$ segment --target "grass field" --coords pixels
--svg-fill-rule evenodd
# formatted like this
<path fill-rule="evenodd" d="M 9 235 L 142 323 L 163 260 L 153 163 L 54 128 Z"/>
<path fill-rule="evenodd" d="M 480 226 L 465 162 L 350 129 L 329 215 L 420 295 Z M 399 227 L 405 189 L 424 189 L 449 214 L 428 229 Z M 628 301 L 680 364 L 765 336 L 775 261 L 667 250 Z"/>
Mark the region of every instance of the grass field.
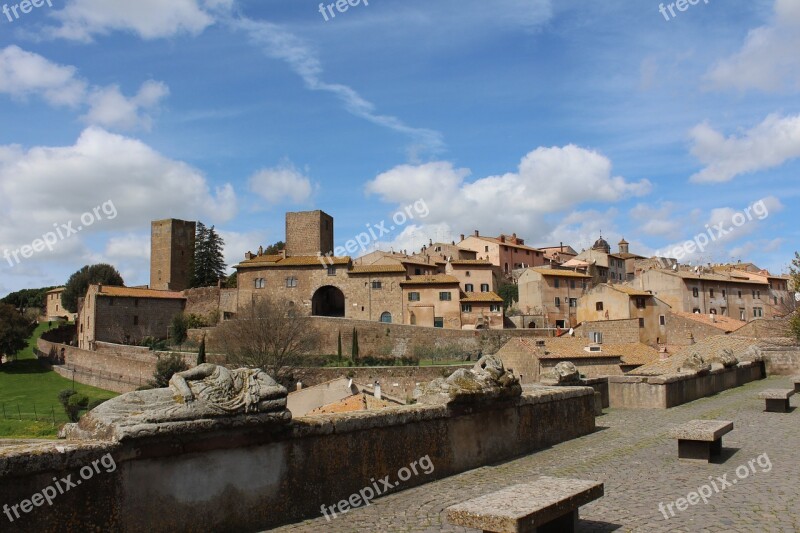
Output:
<path fill-rule="evenodd" d="M 15 362 L 0 365 L 0 438 L 54 438 L 60 426 L 69 421 L 62 407 L 58 401 L 57 395 L 61 390 L 74 388 L 72 381 L 62 377 L 55 372 L 44 368 L 38 363 L 33 349 L 39 336 L 48 329 L 47 323 L 39 325 L 30 339 L 28 347 L 18 354 Z M 113 398 L 116 393 L 76 383 L 74 387 L 77 392 L 88 396 L 90 400 Z"/>

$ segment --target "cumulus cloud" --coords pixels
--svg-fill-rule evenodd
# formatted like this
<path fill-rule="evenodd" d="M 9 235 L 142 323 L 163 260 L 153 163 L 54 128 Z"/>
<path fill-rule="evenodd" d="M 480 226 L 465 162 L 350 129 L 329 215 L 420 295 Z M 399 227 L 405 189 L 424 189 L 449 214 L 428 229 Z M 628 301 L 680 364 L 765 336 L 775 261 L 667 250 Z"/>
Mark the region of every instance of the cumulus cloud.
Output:
<path fill-rule="evenodd" d="M 797 52 L 800 47 L 800 3 L 795 0 L 776 0 L 774 6 L 774 17 L 770 23 L 750 31 L 741 50 L 716 64 L 705 76 L 712 87 L 718 89 L 757 90 L 767 92 L 775 92 L 785 90 L 800 91 L 800 56 Z"/>
<path fill-rule="evenodd" d="M 262 169 L 251 176 L 248 181 L 249 189 L 272 205 L 278 204 L 284 201 L 290 201 L 295 204 L 304 203 L 310 199 L 313 191 L 312 181 L 292 165 L 288 163 L 277 167 Z"/>
<path fill-rule="evenodd" d="M 0 51 L 0 93 L 8 94 L 13 98 L 22 100 L 32 96 L 39 96 L 52 106 L 68 106 L 74 108 L 87 107 L 88 111 L 82 118 L 86 123 L 115 129 L 128 130 L 139 128 L 150 129 L 152 123 L 151 112 L 155 111 L 160 103 L 169 93 L 169 89 L 164 83 L 152 80 L 143 83 L 137 94 L 129 98 L 123 95 L 119 87 L 115 85 L 104 87 L 90 87 L 88 82 L 80 78 L 75 67 L 56 64 L 40 55 L 23 50 L 13 45 Z"/>
<path fill-rule="evenodd" d="M 0 195 L 3 199 L 3 224 L 0 228 L 0 249 L 17 249 L 50 231 L 56 226 L 73 222 L 78 228 L 81 215 L 111 201 L 114 209 L 101 210 L 100 219 L 77 234 L 57 243 L 55 253 L 70 251 L 73 258 L 85 256 L 85 249 L 81 248 L 88 238 L 103 232 L 139 232 L 149 227 L 150 221 L 169 217 L 195 219 L 202 217 L 215 222 L 229 220 L 236 213 L 236 197 L 232 186 L 228 183 L 213 189 L 203 174 L 185 163 L 167 158 L 139 140 L 111 133 L 96 127 L 87 128 L 72 146 L 54 147 L 42 146 L 26 149 L 17 145 L 0 146 Z M 106 254 L 116 257 L 126 257 L 126 250 L 143 253 L 143 243 L 129 237 L 118 237 L 108 242 Z M 48 252 L 35 256 L 49 261 L 52 257 Z"/>
<path fill-rule="evenodd" d="M 65 7 L 53 14 L 61 25 L 49 31 L 54 37 L 90 43 L 96 35 L 106 35 L 114 31 L 132 32 L 144 40 L 172 37 L 179 34 L 198 35 L 215 22 L 213 12 L 219 9 L 228 9 L 234 0 L 171 0 L 167 2 L 160 0 L 138 0 L 134 2 L 126 0 L 68 0 Z"/>
<path fill-rule="evenodd" d="M 800 157 L 800 115 L 783 117 L 772 113 L 763 122 L 739 136 L 733 135 L 726 137 L 706 123 L 698 124 L 690 133 L 693 143 L 691 151 L 705 166 L 701 171 L 691 176 L 690 181 L 698 183 L 716 183 L 729 181 L 739 175 L 777 167 L 792 159 Z"/>
<path fill-rule="evenodd" d="M 641 203 L 636 205 L 630 212 L 631 217 L 638 222 L 637 229 L 648 235 L 671 237 L 678 237 L 679 230 L 682 229 L 685 219 L 677 216 L 678 206 L 671 202 L 663 202 L 657 205 L 652 205 Z"/>

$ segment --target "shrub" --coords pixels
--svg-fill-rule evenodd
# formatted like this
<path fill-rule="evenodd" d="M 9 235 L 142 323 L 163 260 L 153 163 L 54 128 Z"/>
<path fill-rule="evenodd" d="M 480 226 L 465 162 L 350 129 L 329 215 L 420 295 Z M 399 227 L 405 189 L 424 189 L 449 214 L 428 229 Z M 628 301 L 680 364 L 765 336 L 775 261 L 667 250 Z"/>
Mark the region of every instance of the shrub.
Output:
<path fill-rule="evenodd" d="M 791 319 L 790 324 L 791 330 L 793 335 L 800 341 L 800 311 L 795 313 Z"/>
<path fill-rule="evenodd" d="M 80 394 L 74 394 L 69 397 L 65 410 L 71 422 L 78 422 L 81 410 L 86 409 L 89 403 L 89 399 L 87 396 Z"/>
<path fill-rule="evenodd" d="M 90 411 L 107 401 L 106 399 L 95 399 L 90 401 L 87 407 L 87 410 Z"/>
<path fill-rule="evenodd" d="M 165 388 L 169 386 L 169 381 L 175 373 L 184 371 L 189 368 L 181 356 L 172 352 L 167 356 L 159 358 L 153 378 L 150 383 L 152 388 Z"/>
<path fill-rule="evenodd" d="M 197 365 L 206 363 L 206 347 L 205 336 L 203 336 L 199 348 L 197 359 Z"/>
<path fill-rule="evenodd" d="M 172 322 L 170 329 L 170 333 L 173 344 L 181 344 L 187 339 L 188 326 L 188 322 L 185 315 L 182 313 L 174 316 Z"/>
<path fill-rule="evenodd" d="M 71 397 L 77 394 L 76 391 L 69 389 L 59 391 L 58 396 L 58 401 L 62 406 L 65 410 Z"/>

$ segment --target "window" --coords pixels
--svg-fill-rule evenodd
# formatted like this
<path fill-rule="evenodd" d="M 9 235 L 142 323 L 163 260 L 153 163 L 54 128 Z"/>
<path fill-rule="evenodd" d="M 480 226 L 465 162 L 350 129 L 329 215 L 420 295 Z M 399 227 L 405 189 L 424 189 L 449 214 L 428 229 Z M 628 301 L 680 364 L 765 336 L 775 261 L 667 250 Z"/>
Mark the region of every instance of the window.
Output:
<path fill-rule="evenodd" d="M 442 251 L 442 247 L 441 246 L 437 246 L 436 248 L 435 246 L 435 252 L 440 252 Z"/>
<path fill-rule="evenodd" d="M 693 295 L 693 297 L 697 298 L 698 296 L 699 298 L 699 292 L 698 288 L 694 288 L 692 289 Z"/>
<path fill-rule="evenodd" d="M 556 277 L 555 279 L 554 277 L 554 286 L 555 288 L 559 288 L 560 286 L 560 279 Z"/>
<path fill-rule="evenodd" d="M 421 275 L 421 273 L 422 273 L 420 268 L 415 268 L 415 275 Z"/>
<path fill-rule="evenodd" d="M 373 280 L 371 284 L 372 289 L 374 290 L 378 290 L 382 289 L 382 282 L 379 280 Z"/>
<path fill-rule="evenodd" d="M 577 308 L 577 302 L 578 302 L 577 298 L 570 298 L 569 301 L 569 307 L 572 308 Z"/>
<path fill-rule="evenodd" d="M 327 275 L 330 276 L 336 276 L 336 267 L 334 266 L 329 266 L 327 269 Z"/>
<path fill-rule="evenodd" d="M 698 308 L 694 308 L 692 312 L 694 313 L 692 314 L 700 314 L 700 309 Z"/>
<path fill-rule="evenodd" d="M 639 328 L 644 328 L 645 326 L 645 319 L 643 318 L 639 318 Z"/>
<path fill-rule="evenodd" d="M 461 309 L 462 313 L 471 313 L 472 311 L 472 305 L 470 304 L 462 304 Z"/>
<path fill-rule="evenodd" d="M 722 292 L 722 298 L 726 298 L 727 294 L 725 289 L 723 289 Z"/>
<path fill-rule="evenodd" d="M 133 324 L 134 326 L 138 326 L 139 322 L 139 318 L 138 316 L 134 316 L 133 319 Z"/>
<path fill-rule="evenodd" d="M 755 318 L 759 318 L 763 317 L 763 308 L 759 307 L 754 307 L 753 310 L 753 314 Z"/>
<path fill-rule="evenodd" d="M 466 271 L 466 277 L 470 277 L 471 275 L 470 271 Z"/>
<path fill-rule="evenodd" d="M 714 298 L 715 297 L 715 293 L 714 289 L 710 289 L 710 298 Z"/>
<path fill-rule="evenodd" d="M 437 328 L 444 328 L 444 321 L 443 317 L 434 317 L 434 327 Z"/>
<path fill-rule="evenodd" d="M 465 287 L 465 292 L 469 293 L 473 293 L 474 291 L 474 285 L 472 284 L 466 284 Z"/>
<path fill-rule="evenodd" d="M 778 303 L 778 298 L 776 295 L 774 298 L 774 305 L 777 305 Z"/>
<path fill-rule="evenodd" d="M 755 294 L 756 299 L 760 299 L 760 290 L 755 291 L 756 295 Z"/>
<path fill-rule="evenodd" d="M 725 307 L 721 307 L 720 311 L 721 315 L 726 316 L 727 316 L 727 308 Z"/>
<path fill-rule="evenodd" d="M 440 292 L 439 295 L 439 300 L 442 301 L 451 301 L 452 297 L 452 296 L 451 292 L 447 291 L 448 292 Z"/>
<path fill-rule="evenodd" d="M 740 289 L 738 292 L 738 298 L 741 299 L 742 297 L 742 292 Z"/>
<path fill-rule="evenodd" d="M 710 310 L 710 314 L 715 315 L 717 314 L 717 310 L 715 308 L 711 308 Z"/>
<path fill-rule="evenodd" d="M 385 312 L 381 314 L 380 321 L 383 323 L 392 323 L 392 317 L 391 313 L 387 312 Z"/>
<path fill-rule="evenodd" d="M 489 284 L 481 284 L 481 292 L 489 292 Z"/>
<path fill-rule="evenodd" d="M 576 284 L 574 279 L 572 280 L 570 280 L 570 287 L 571 289 L 575 289 L 576 288 Z"/>
<path fill-rule="evenodd" d="M 500 312 L 501 310 L 501 305 L 499 304 L 491 304 L 490 307 L 490 312 Z"/>
<path fill-rule="evenodd" d="M 741 321 L 745 321 L 746 319 L 746 315 L 745 310 L 744 308 L 740 308 L 740 319 Z"/>
<path fill-rule="evenodd" d="M 596 311 L 602 311 L 604 310 L 604 306 L 603 302 L 596 302 Z"/>
<path fill-rule="evenodd" d="M 660 326 L 665 326 L 666 324 L 666 319 L 665 315 L 660 315 L 659 318 L 659 322 Z"/>
<path fill-rule="evenodd" d="M 557 307 L 560 307 L 561 303 L 561 301 L 560 297 L 555 297 L 554 301 L 554 305 Z"/>
<path fill-rule="evenodd" d="M 409 292 L 408 295 L 408 301 L 420 301 L 420 293 L 418 292 Z"/>
<path fill-rule="evenodd" d="M 265 287 L 265 279 L 263 278 L 258 278 L 254 280 L 254 287 L 257 289 L 264 289 Z"/>
<path fill-rule="evenodd" d="M 137 299 L 136 297 L 134 300 L 134 307 L 138 307 L 139 301 L 138 297 Z"/>
<path fill-rule="evenodd" d="M 636 300 L 636 308 L 639 309 L 645 309 L 646 305 L 646 301 L 644 297 L 637 297 Z"/>
<path fill-rule="evenodd" d="M 485 246 L 485 252 L 489 252 L 489 246 Z"/>
<path fill-rule="evenodd" d="M 293 277 L 287 277 L 286 280 L 286 287 L 289 288 L 296 288 L 297 286 L 297 278 Z"/>

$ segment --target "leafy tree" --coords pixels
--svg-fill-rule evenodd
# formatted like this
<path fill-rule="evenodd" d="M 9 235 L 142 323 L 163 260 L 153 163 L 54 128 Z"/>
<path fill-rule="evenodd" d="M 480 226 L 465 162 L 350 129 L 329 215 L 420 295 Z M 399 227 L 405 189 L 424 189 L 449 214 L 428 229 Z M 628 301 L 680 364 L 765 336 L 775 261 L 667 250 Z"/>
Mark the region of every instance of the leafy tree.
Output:
<path fill-rule="evenodd" d="M 228 276 L 223 284 L 224 288 L 237 288 L 238 284 L 238 274 L 239 273 L 235 272 Z"/>
<path fill-rule="evenodd" d="M 170 329 L 170 334 L 173 344 L 182 344 L 187 338 L 188 329 L 189 329 L 187 317 L 184 313 L 179 313 L 173 317 Z"/>
<path fill-rule="evenodd" d="M 32 333 L 35 326 L 35 323 L 28 320 L 12 306 L 7 304 L 0 304 L 0 355 L 5 355 L 11 358 L 18 352 L 27 346 L 27 340 Z"/>
<path fill-rule="evenodd" d="M 58 400 L 62 407 L 66 410 L 70 397 L 78 393 L 71 389 L 63 389 L 58 394 Z"/>
<path fill-rule="evenodd" d="M 285 249 L 285 244 L 283 241 L 279 241 L 274 244 L 267 247 L 263 252 L 267 255 L 278 255 L 281 251 Z"/>
<path fill-rule="evenodd" d="M 153 380 L 150 381 L 150 386 L 154 388 L 165 388 L 169 386 L 169 381 L 175 373 L 184 371 L 189 368 L 183 359 L 179 354 L 172 353 L 167 356 L 159 358 L 153 376 Z"/>
<path fill-rule="evenodd" d="M 340 361 L 341 363 L 342 357 L 342 340 L 341 331 L 338 332 L 337 347 L 337 351 L 338 361 Z"/>
<path fill-rule="evenodd" d="M 279 381 L 290 374 L 304 356 L 316 350 L 318 346 L 318 337 L 315 329 L 309 326 L 306 319 L 298 316 L 295 306 L 288 300 L 263 297 L 255 300 L 251 305 L 241 308 L 234 319 L 223 322 L 215 332 L 215 343 L 226 355 L 226 363 L 263 369 Z"/>
<path fill-rule="evenodd" d="M 500 286 L 498 291 L 498 295 L 503 298 L 506 310 L 519 300 L 518 285 L 511 283 L 505 283 Z"/>
<path fill-rule="evenodd" d="M 1 303 L 5 303 L 13 306 L 18 309 L 37 308 L 44 309 L 46 305 L 46 293 L 56 287 L 46 287 L 35 289 L 25 289 L 11 293 L 0 300 Z"/>
<path fill-rule="evenodd" d="M 80 411 L 86 409 L 89 403 L 89 399 L 86 395 L 80 394 L 74 394 L 69 396 L 65 410 L 71 422 L 78 422 L 80 415 Z"/>
<path fill-rule="evenodd" d="M 358 333 L 356 329 L 353 329 L 352 346 L 351 351 L 352 359 L 354 363 L 358 360 L 359 354 Z"/>
<path fill-rule="evenodd" d="M 223 251 L 224 241 L 212 225 L 209 229 L 202 222 L 198 222 L 196 230 L 192 287 L 203 287 L 216 285 L 222 279 L 227 280 L 226 272 L 227 267 L 224 261 Z"/>
<path fill-rule="evenodd" d="M 97 265 L 85 266 L 78 271 L 71 275 L 66 285 L 62 298 L 64 308 L 73 313 L 78 311 L 77 305 L 78 299 L 84 296 L 90 284 L 99 284 L 111 286 L 124 286 L 124 281 L 120 274 L 112 265 L 106 264 L 95 264 Z"/>
<path fill-rule="evenodd" d="M 197 365 L 206 363 L 206 343 L 205 336 L 203 336 L 199 348 L 197 359 Z"/>

